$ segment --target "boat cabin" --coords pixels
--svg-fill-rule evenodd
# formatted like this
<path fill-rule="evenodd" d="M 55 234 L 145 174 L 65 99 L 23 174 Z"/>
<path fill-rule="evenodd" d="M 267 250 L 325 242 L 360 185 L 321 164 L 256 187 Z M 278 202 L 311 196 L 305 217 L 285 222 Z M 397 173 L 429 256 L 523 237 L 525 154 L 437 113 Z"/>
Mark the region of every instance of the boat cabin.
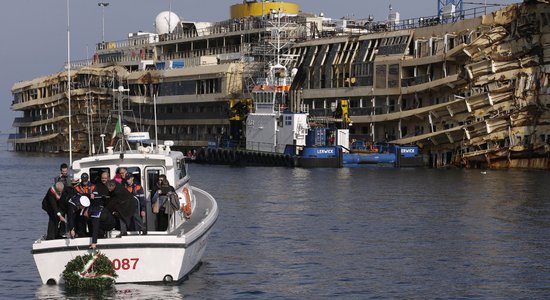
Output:
<path fill-rule="evenodd" d="M 134 175 L 134 182 L 142 186 L 147 204 L 146 219 L 146 226 L 148 231 L 156 231 L 155 220 L 155 216 L 152 211 L 151 204 L 151 199 L 157 189 L 157 183 L 160 175 L 165 174 L 170 185 L 174 187 L 181 201 L 185 196 L 183 190 L 188 184 L 190 178 L 188 175 L 183 153 L 170 151 L 169 147 L 161 146 L 159 151 L 153 152 L 153 149 L 149 147 L 141 147 L 137 150 L 133 150 L 122 153 L 111 153 L 82 158 L 83 159 L 73 162 L 74 178 L 79 179 L 82 173 L 88 173 L 90 177 L 90 181 L 94 184 L 100 183 L 100 177 L 103 172 L 109 173 L 109 178 L 113 178 L 121 167 L 126 168 L 129 174 Z M 178 214 L 174 214 L 169 222 L 168 232 L 180 225 L 184 221 L 182 217 L 177 217 Z"/>

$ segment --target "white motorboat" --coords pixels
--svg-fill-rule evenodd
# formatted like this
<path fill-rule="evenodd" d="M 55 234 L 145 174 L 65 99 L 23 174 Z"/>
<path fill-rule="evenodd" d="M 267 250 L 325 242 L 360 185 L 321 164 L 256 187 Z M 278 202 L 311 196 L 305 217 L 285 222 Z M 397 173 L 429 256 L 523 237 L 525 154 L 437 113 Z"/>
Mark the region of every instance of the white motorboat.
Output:
<path fill-rule="evenodd" d="M 88 173 L 92 182 L 98 179 L 102 172 L 107 171 L 112 177 L 118 167 L 126 167 L 129 173 L 140 179 L 147 201 L 146 225 L 149 232 L 145 235 L 129 231 L 127 236 L 115 238 L 119 231 L 111 231 L 106 238 L 98 239 L 97 248 L 111 260 L 118 275 L 115 283 L 168 282 L 182 280 L 198 265 L 203 255 L 209 234 L 218 216 L 218 207 L 214 198 L 206 192 L 189 184 L 190 177 L 188 173 L 183 153 L 171 150 L 169 144 L 155 147 L 140 147 L 136 150 L 117 152 L 111 150 L 107 153 L 83 158 L 73 163 L 74 178 L 79 178 L 82 173 Z M 43 284 L 55 284 L 62 283 L 62 274 L 67 263 L 79 255 L 89 254 L 93 250 L 87 249 L 91 242 L 90 236 L 72 239 L 36 240 L 32 246 L 32 253 Z M 166 231 L 155 231 L 154 215 L 151 209 L 151 191 L 155 191 L 154 187 L 160 174 L 165 174 L 179 196 L 181 205 L 190 200 L 192 207 L 191 218 L 186 219 L 181 209 L 169 216 L 169 225 Z"/>

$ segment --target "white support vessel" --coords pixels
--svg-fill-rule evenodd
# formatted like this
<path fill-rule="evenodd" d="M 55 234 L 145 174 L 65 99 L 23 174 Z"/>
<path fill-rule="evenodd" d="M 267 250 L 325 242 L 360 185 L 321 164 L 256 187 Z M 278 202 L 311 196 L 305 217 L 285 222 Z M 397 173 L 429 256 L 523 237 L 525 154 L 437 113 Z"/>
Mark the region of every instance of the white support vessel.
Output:
<path fill-rule="evenodd" d="M 186 219 L 181 209 L 169 217 L 169 223 L 167 231 L 154 231 L 154 221 L 147 222 L 148 234 L 144 235 L 129 231 L 127 236 L 116 238 L 118 231 L 111 231 L 107 238 L 98 240 L 97 248 L 111 260 L 118 275 L 116 283 L 168 282 L 181 280 L 198 265 L 204 252 L 208 236 L 218 216 L 218 207 L 214 198 L 206 192 L 190 185 L 184 156 L 181 152 L 171 151 L 169 145 L 156 147 L 140 147 L 136 150 L 115 153 L 111 149 L 110 153 L 88 157 L 75 161 L 73 165 L 74 177 L 78 179 L 83 172 L 89 173 L 92 180 L 106 170 L 112 176 L 119 167 L 126 167 L 135 178 L 139 178 L 144 190 L 147 201 L 147 220 L 153 220 L 154 216 L 151 209 L 150 197 L 159 175 L 165 174 L 176 190 L 182 204 L 189 199 L 192 205 L 192 213 L 190 219 Z M 43 283 L 48 284 L 62 283 L 62 274 L 67 263 L 77 256 L 92 253 L 88 247 L 91 242 L 90 236 L 81 238 L 48 240 L 38 239 L 32 246 L 32 253 Z"/>

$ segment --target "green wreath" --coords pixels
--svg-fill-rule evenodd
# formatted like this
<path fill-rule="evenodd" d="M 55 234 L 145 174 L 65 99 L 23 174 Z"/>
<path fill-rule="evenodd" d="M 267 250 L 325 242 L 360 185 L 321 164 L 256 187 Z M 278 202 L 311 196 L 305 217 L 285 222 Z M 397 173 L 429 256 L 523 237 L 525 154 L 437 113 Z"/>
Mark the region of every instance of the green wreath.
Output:
<path fill-rule="evenodd" d="M 108 289 L 112 287 L 115 281 L 118 276 L 113 268 L 110 260 L 103 254 L 98 252 L 94 255 L 89 254 L 82 256 L 78 256 L 69 262 L 66 266 L 62 274 L 67 289 L 92 290 L 97 290 Z"/>

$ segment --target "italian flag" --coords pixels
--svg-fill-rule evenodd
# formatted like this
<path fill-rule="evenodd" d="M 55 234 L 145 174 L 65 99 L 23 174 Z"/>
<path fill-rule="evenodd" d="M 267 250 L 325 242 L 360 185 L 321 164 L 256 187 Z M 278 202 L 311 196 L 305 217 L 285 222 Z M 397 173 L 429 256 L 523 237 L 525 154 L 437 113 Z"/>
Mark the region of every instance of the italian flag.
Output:
<path fill-rule="evenodd" d="M 119 117 L 112 135 L 111 142 L 111 146 L 113 146 L 115 141 L 116 136 L 120 133 L 122 133 L 122 129 L 120 117 Z"/>

